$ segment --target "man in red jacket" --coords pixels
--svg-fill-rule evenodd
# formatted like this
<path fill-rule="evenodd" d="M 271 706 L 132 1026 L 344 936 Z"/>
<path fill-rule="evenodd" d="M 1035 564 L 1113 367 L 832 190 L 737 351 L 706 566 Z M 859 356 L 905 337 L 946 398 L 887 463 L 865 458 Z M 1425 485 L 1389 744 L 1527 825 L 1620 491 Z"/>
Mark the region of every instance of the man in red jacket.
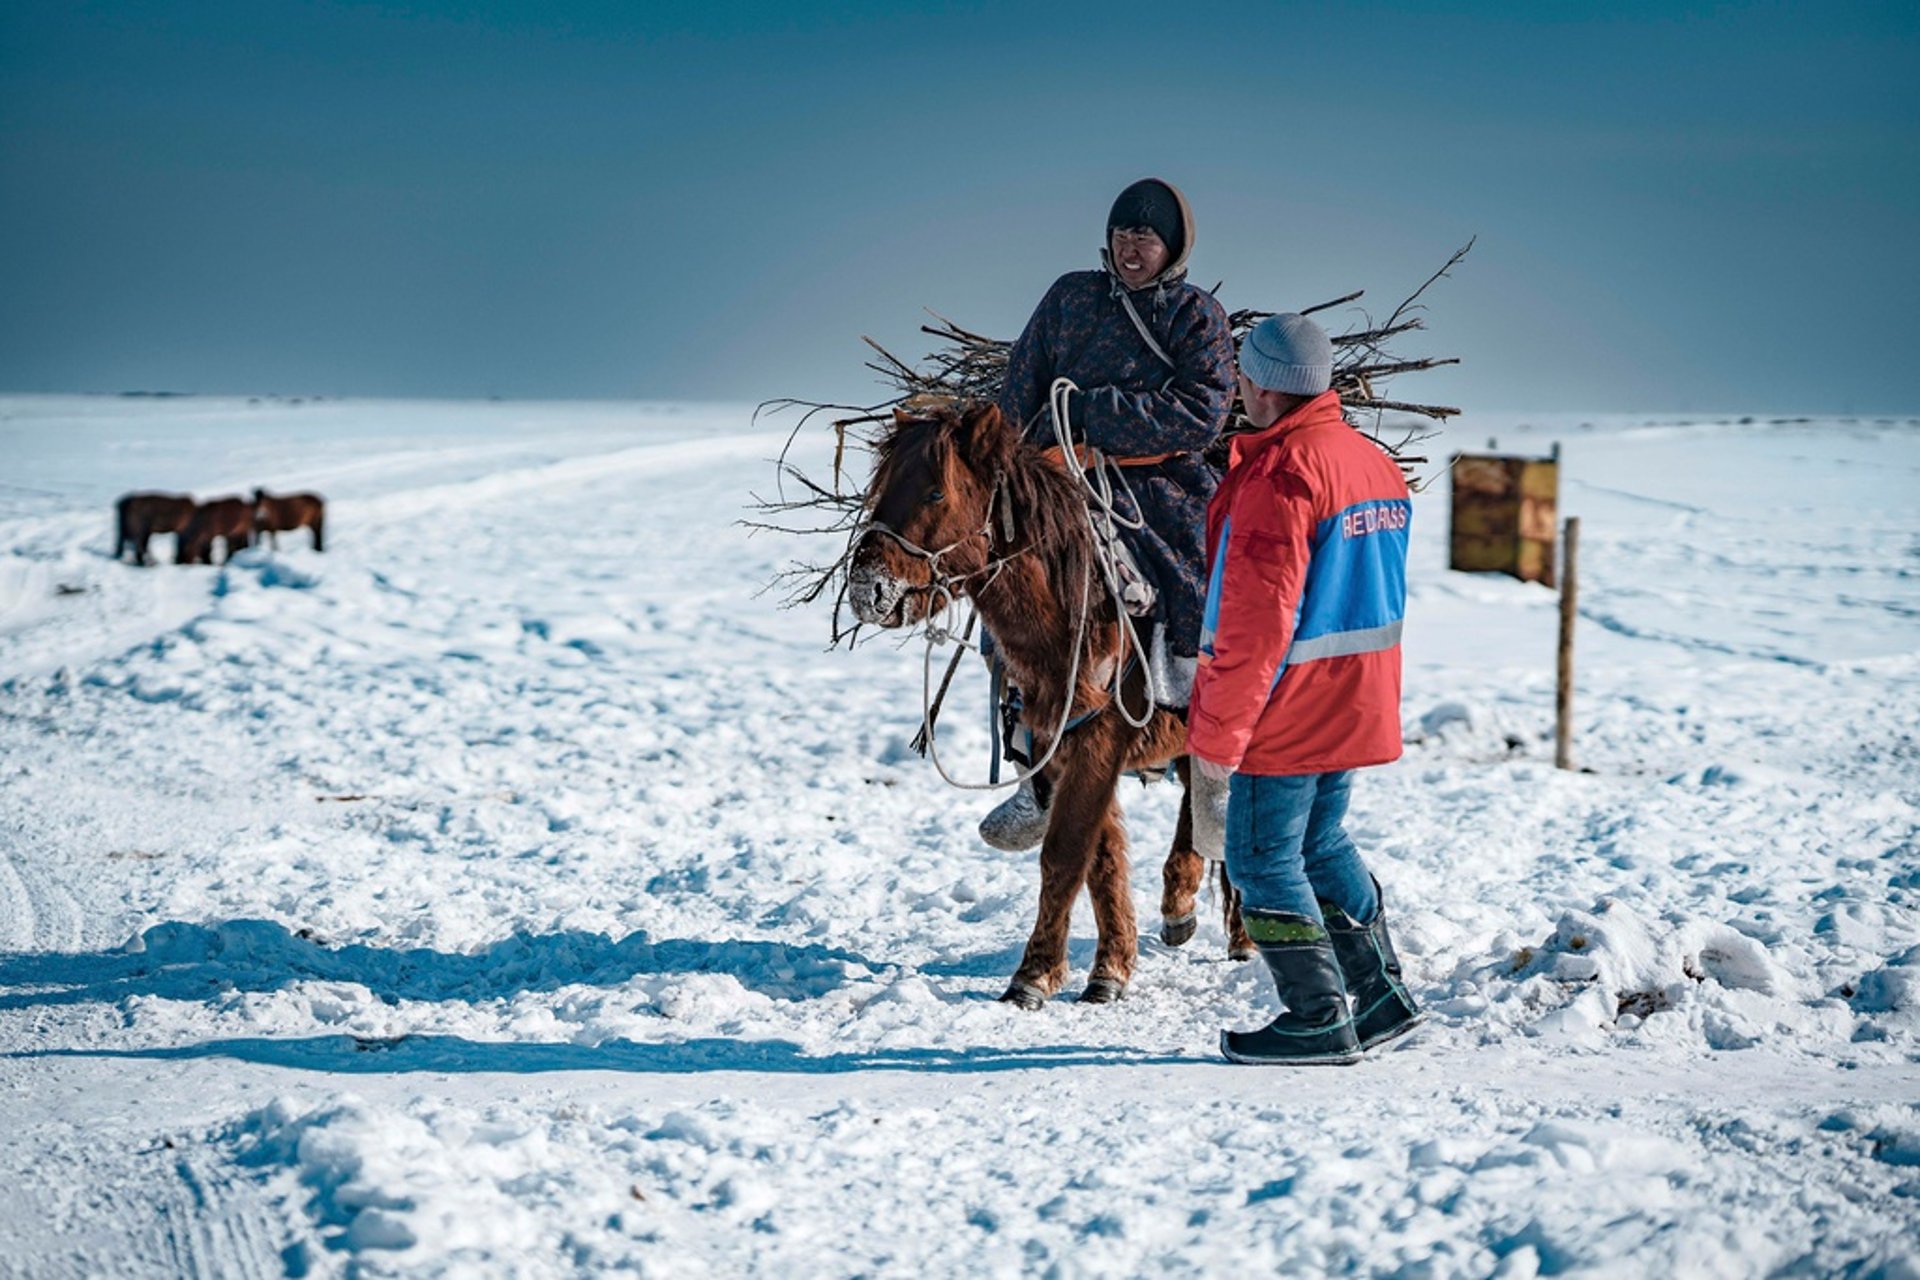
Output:
<path fill-rule="evenodd" d="M 1222 1033 L 1225 1056 L 1240 1062 L 1352 1063 L 1364 1050 L 1410 1030 L 1419 1019 L 1388 936 L 1377 885 L 1343 829 L 1353 769 L 1395 760 L 1402 752 L 1399 712 L 1409 493 L 1396 463 L 1346 423 L 1331 382 L 1333 348 L 1323 329 L 1304 317 L 1284 313 L 1261 322 L 1241 345 L 1239 387 L 1253 431 L 1233 441 L 1227 475 L 1208 510 L 1209 583 L 1198 671 L 1189 713 L 1189 750 L 1198 769 L 1217 779 L 1230 774 L 1226 848 L 1228 872 L 1241 893 L 1247 930 L 1268 964 L 1287 1012 L 1259 1031 Z"/>

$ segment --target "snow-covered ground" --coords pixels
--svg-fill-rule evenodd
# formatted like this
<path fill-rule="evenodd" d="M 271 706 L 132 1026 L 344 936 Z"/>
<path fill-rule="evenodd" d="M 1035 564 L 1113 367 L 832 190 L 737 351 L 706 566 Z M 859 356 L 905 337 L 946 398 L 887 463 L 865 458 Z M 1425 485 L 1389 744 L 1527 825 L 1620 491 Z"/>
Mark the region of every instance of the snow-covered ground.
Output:
<path fill-rule="evenodd" d="M 1427 1031 L 1349 1070 L 1234 1068 L 1216 1056 L 1217 1029 L 1272 1015 L 1261 966 L 1228 963 L 1217 919 L 1178 952 L 1151 939 L 1174 792 L 1127 784 L 1144 957 L 1125 1002 L 1024 1014 L 996 1002 L 1031 921 L 1037 866 L 978 843 L 979 796 L 949 791 L 906 746 L 919 718 L 920 649 L 886 641 L 825 653 L 826 619 L 755 593 L 801 547 L 736 525 L 791 423 L 713 407 L 11 398 L 0 402 L 0 1275 L 752 1275 L 1920 1275 L 1920 420 L 1472 420 L 1429 448 L 1564 449 L 1563 512 L 1583 517 L 1577 774 L 1550 766 L 1555 597 L 1543 588 L 1445 570 L 1446 485 L 1417 500 L 1403 761 L 1362 778 L 1352 827 L 1384 883 Z M 317 488 L 331 499 L 327 552 L 297 534 L 224 567 L 135 567 L 111 561 L 111 500 L 128 488 L 242 491 Z M 984 770 L 983 680 L 968 666 L 946 722 L 952 760 Z M 1083 977 L 1093 930 L 1083 911 L 1073 951 Z"/>

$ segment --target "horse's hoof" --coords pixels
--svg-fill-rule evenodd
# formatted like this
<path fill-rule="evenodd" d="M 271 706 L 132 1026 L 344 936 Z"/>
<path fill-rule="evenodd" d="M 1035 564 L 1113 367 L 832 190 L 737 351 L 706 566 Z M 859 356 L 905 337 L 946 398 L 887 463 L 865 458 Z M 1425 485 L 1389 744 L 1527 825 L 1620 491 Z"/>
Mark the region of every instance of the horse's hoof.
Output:
<path fill-rule="evenodd" d="M 1109 977 L 1092 977 L 1077 1001 L 1087 1004 L 1103 1004 L 1112 1003 L 1119 1000 L 1125 991 L 1126 983 L 1120 979 Z"/>
<path fill-rule="evenodd" d="M 1039 989 L 1021 981 L 1012 982 L 1006 992 L 999 998 L 1000 1002 L 1007 1003 L 1026 1011 L 1034 1011 L 1042 1008 L 1046 1001 L 1046 997 Z"/>
<path fill-rule="evenodd" d="M 1249 945 L 1232 947 L 1229 951 L 1229 960 L 1237 962 L 1243 962 L 1255 959 L 1259 953 L 1256 947 Z"/>
<path fill-rule="evenodd" d="M 1182 946 L 1194 936 L 1197 930 L 1197 917 L 1193 912 L 1182 916 L 1163 918 L 1160 934 L 1161 941 L 1172 948 Z"/>

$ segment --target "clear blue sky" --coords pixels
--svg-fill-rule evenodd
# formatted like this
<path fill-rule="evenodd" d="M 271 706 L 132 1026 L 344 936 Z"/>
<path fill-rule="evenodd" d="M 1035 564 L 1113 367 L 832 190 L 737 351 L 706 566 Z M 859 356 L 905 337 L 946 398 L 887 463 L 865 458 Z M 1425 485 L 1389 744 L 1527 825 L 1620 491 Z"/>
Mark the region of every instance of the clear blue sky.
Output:
<path fill-rule="evenodd" d="M 922 307 L 1009 337 L 1055 274 L 1095 264 L 1107 204 L 1126 182 L 1151 173 L 1183 186 L 1199 220 L 1192 275 L 1234 307 L 1294 308 L 1360 287 L 1384 310 L 1474 234 L 1480 247 L 1434 295 L 1428 350 L 1465 357 L 1461 370 L 1421 378 L 1421 391 L 1476 408 L 1920 412 L 1912 312 L 1920 294 L 1920 5 L 1906 4 L 1074 4 L 305 3 L 274 0 L 97 3 L 6 0 L 0 17 L 0 390 L 656 398 L 877 397 L 858 337 L 869 333 L 917 357 Z"/>

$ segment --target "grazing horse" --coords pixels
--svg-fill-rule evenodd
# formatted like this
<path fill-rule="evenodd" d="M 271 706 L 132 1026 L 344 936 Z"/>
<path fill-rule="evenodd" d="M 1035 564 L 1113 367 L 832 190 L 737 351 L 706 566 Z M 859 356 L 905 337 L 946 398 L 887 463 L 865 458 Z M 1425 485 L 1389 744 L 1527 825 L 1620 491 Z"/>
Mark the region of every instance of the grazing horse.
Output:
<path fill-rule="evenodd" d="M 1127 661 L 1120 618 L 1102 581 L 1080 480 L 1043 449 L 1025 444 L 995 406 L 897 412 L 893 428 L 880 441 L 865 504 L 865 522 L 851 549 L 846 591 L 849 604 L 861 622 L 890 629 L 913 625 L 963 595 L 971 599 L 1023 697 L 1022 722 L 1035 734 L 1035 759 L 1054 749 L 1045 770 L 1054 797 L 1042 850 L 1039 908 L 1023 957 L 1002 1000 L 1031 1010 L 1059 991 L 1068 978 L 1067 946 L 1072 904 L 1085 884 L 1093 904 L 1099 942 L 1082 1002 L 1103 1003 L 1119 998 L 1135 970 L 1137 934 L 1130 889 L 1127 839 L 1115 790 L 1123 771 L 1163 765 L 1184 753 L 1185 725 L 1180 713 L 1154 707 L 1138 727 L 1148 699 L 1143 663 Z M 1170 864 L 1194 872 L 1184 891 L 1189 909 L 1202 865 L 1192 849 L 1190 805 L 1185 799 Z M 1253 950 L 1241 930 L 1233 939 L 1236 949 Z"/>
<path fill-rule="evenodd" d="M 180 536 L 176 564 L 212 564 L 212 546 L 216 537 L 224 542 L 223 561 L 230 560 L 235 552 L 251 545 L 253 522 L 253 506 L 241 497 L 229 497 L 198 504 Z"/>
<path fill-rule="evenodd" d="M 278 532 L 290 532 L 306 526 L 311 530 L 313 551 L 323 551 L 325 503 L 319 495 L 309 492 L 274 497 L 262 489 L 256 489 L 254 495 L 253 530 L 267 532 L 272 548 L 278 549 Z"/>
<path fill-rule="evenodd" d="M 118 561 L 131 547 L 135 563 L 142 566 L 149 565 L 148 545 L 151 535 L 164 533 L 180 534 L 192 516 L 196 505 L 190 496 L 158 492 L 134 492 L 121 497 L 116 504 L 117 536 L 114 558 Z"/>

